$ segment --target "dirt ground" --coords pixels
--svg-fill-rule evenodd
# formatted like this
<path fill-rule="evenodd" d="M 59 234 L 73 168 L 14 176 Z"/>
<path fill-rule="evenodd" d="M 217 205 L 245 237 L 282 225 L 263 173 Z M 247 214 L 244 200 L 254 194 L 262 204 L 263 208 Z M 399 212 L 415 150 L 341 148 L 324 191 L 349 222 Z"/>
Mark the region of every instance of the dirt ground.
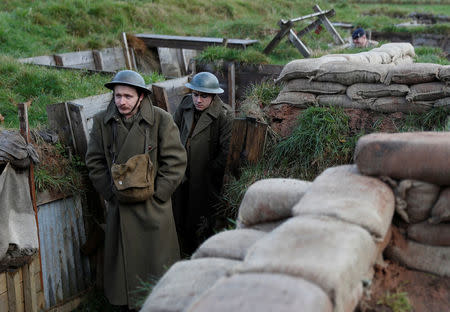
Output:
<path fill-rule="evenodd" d="M 435 275 L 423 272 L 408 269 L 386 259 L 386 267 L 376 266 L 374 278 L 370 289 L 370 293 L 364 297 L 360 304 L 359 312 L 386 312 L 390 311 L 397 312 L 404 312 L 408 311 L 421 312 L 439 312 L 450 311 L 450 278 Z"/>

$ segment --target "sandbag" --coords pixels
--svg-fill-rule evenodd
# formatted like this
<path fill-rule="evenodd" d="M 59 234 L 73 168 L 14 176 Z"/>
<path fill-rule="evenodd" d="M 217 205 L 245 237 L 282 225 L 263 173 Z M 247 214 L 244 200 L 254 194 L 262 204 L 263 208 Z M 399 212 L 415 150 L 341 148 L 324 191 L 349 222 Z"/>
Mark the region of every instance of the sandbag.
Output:
<path fill-rule="evenodd" d="M 437 224 L 442 222 L 446 222 L 450 221 L 450 187 L 447 187 L 442 189 L 439 195 L 439 197 L 437 201 L 434 205 L 431 210 L 431 217 L 428 221 L 432 224 Z"/>
<path fill-rule="evenodd" d="M 288 218 L 284 219 L 272 222 L 267 222 L 255 224 L 248 227 L 249 229 L 258 230 L 256 231 L 270 232 L 288 220 Z"/>
<path fill-rule="evenodd" d="M 358 301 L 348 294 L 362 293 L 362 280 L 371 278 L 368 274 L 375 261 L 377 249 L 371 235 L 364 229 L 356 225 L 326 217 L 303 216 L 292 218 L 254 244 L 248 252 L 243 263 L 235 268 L 235 272 L 242 273 L 256 272 L 263 273 L 280 273 L 302 278 L 311 282 L 322 288 L 336 305 L 334 311 L 354 311 L 349 308 L 349 300 L 356 305 Z"/>
<path fill-rule="evenodd" d="M 205 258 L 211 257 L 216 258 L 222 258 L 239 260 L 243 260 L 248 250 L 254 243 L 265 235 L 265 232 L 249 229 L 239 229 L 233 230 L 224 231 L 214 235 L 201 244 L 190 259 Z"/>
<path fill-rule="evenodd" d="M 392 63 L 398 60 L 403 58 L 403 54 L 401 48 L 393 46 L 391 47 L 386 47 L 380 46 L 382 47 L 378 47 L 371 50 L 371 52 L 380 53 L 385 53 L 389 55 L 390 61 L 389 63 Z"/>
<path fill-rule="evenodd" d="M 391 43 L 387 43 L 380 46 L 380 49 L 386 49 L 384 50 L 395 49 L 399 49 L 400 51 L 400 57 L 406 57 L 404 56 L 414 57 L 416 56 L 415 52 L 414 47 L 411 43 L 405 42 L 395 42 Z M 371 50 L 374 51 L 375 49 Z"/>
<path fill-rule="evenodd" d="M 366 51 L 368 52 L 364 52 L 358 53 L 358 54 L 366 58 L 368 63 L 373 64 L 383 64 L 383 57 L 379 53 L 371 51 Z"/>
<path fill-rule="evenodd" d="M 362 175 L 358 171 L 356 165 L 344 165 L 342 166 L 328 168 L 314 180 L 308 191 L 293 209 L 294 216 L 316 215 L 327 216 L 358 225 L 370 232 L 380 242 L 385 236 L 391 224 L 392 217 L 394 213 L 395 203 L 394 195 L 390 187 L 378 179 Z"/>
<path fill-rule="evenodd" d="M 450 247 L 440 247 L 421 244 L 404 238 L 397 229 L 393 233 L 393 238 L 385 251 L 386 258 L 397 262 L 402 265 L 414 270 L 419 270 L 442 276 L 450 277 Z"/>
<path fill-rule="evenodd" d="M 343 85 L 338 83 L 326 82 L 319 82 L 311 81 L 307 79 L 292 79 L 284 87 L 281 92 L 295 91 L 296 92 L 307 92 L 317 94 L 336 94 L 341 93 L 339 94 L 345 93 L 347 87 Z"/>
<path fill-rule="evenodd" d="M 322 81 L 340 83 L 344 85 L 351 85 L 357 83 L 383 83 L 387 74 L 389 66 L 382 64 L 354 63 L 350 62 L 331 62 L 320 65 L 316 75 L 313 79 L 318 81 Z"/>
<path fill-rule="evenodd" d="M 355 154 L 354 158 L 359 170 L 362 174 L 374 176 L 388 176 L 397 180 L 410 179 L 428 182 L 438 185 L 450 185 L 450 132 L 410 132 L 408 133 L 374 133 L 362 136 L 358 141 L 355 150 Z"/>
<path fill-rule="evenodd" d="M 182 311 L 194 300 L 213 285 L 216 281 L 223 277 L 240 262 L 235 260 L 210 258 L 180 261 L 171 266 L 171 267 L 158 282 L 144 302 L 141 312 L 175 312 Z"/>
<path fill-rule="evenodd" d="M 450 97 L 444 97 L 446 98 L 439 99 L 435 101 L 433 107 L 442 107 L 448 109 L 446 110 L 450 110 Z"/>
<path fill-rule="evenodd" d="M 449 80 L 450 82 L 450 65 L 446 65 L 441 67 L 438 74 L 438 78 L 442 81 L 448 82 Z"/>
<path fill-rule="evenodd" d="M 353 101 L 346 95 L 339 95 L 335 94 L 337 95 L 320 95 L 316 98 L 319 105 L 319 106 L 330 107 L 337 107 L 348 108 L 363 109 L 367 108 L 371 100 L 367 100 L 365 99 L 357 101 Z"/>
<path fill-rule="evenodd" d="M 224 278 L 219 281 L 192 304 L 187 310 L 189 312 L 227 312 L 231 311 L 248 312 L 258 311 L 259 312 L 269 311 L 284 312 L 298 312 L 301 306 L 301 311 L 308 312 L 333 312 L 333 307 L 332 302 L 320 287 L 303 279 L 279 274 L 253 274 L 248 274 L 234 275 L 229 278 Z"/>
<path fill-rule="evenodd" d="M 439 82 L 432 82 L 428 83 L 417 84 L 410 86 L 410 90 L 406 98 L 408 102 L 417 101 L 432 101 L 443 98 L 450 95 L 450 87 L 446 86 L 445 83 Z"/>
<path fill-rule="evenodd" d="M 450 223 L 431 224 L 425 221 L 417 224 L 409 225 L 407 229 L 407 238 L 422 244 L 437 246 L 450 246 Z"/>
<path fill-rule="evenodd" d="M 0 129 L 0 164 L 10 163 L 13 167 L 22 169 L 27 168 L 30 164 L 31 159 L 35 164 L 39 163 L 39 157 L 37 153 L 32 144 L 27 144 L 25 140 L 21 135 L 19 131 L 14 130 L 10 130 Z"/>
<path fill-rule="evenodd" d="M 431 210 L 438 198 L 440 190 L 439 186 L 426 182 L 414 180 L 401 180 L 395 190 L 396 200 L 396 205 L 399 206 L 396 210 L 402 209 L 405 213 L 400 214 L 404 221 L 411 223 L 419 223 L 429 218 Z"/>
<path fill-rule="evenodd" d="M 406 85 L 394 84 L 387 86 L 383 84 L 375 84 L 357 83 L 352 85 L 347 88 L 346 93 L 349 98 L 353 100 L 358 100 L 371 98 L 390 97 L 401 97 L 405 96 L 409 91 L 409 87 Z"/>
<path fill-rule="evenodd" d="M 297 107 L 303 108 L 307 108 L 316 104 L 316 97 L 314 94 L 302 92 L 286 92 L 282 91 L 284 92 L 280 92 L 276 99 L 271 102 L 272 105 L 283 104 L 288 104 Z"/>
<path fill-rule="evenodd" d="M 238 211 L 238 222 L 247 226 L 267 222 L 281 220 L 292 216 L 292 208 L 303 196 L 311 184 L 311 182 L 294 179 L 274 178 L 260 180 L 252 184 L 248 189 L 245 194 Z"/>
<path fill-rule="evenodd" d="M 412 64 L 401 64 L 397 66 L 391 67 L 387 75 L 385 84 L 389 84 L 394 83 L 411 85 L 416 84 L 431 82 L 437 79 L 438 72 L 443 65 L 428 63 L 414 63 Z"/>
<path fill-rule="evenodd" d="M 335 57 L 329 57 L 301 59 L 295 60 L 290 62 L 284 66 L 279 76 L 276 81 L 278 83 L 282 81 L 287 81 L 291 79 L 300 78 L 310 78 L 316 75 L 318 69 L 320 65 L 329 62 L 338 62 L 336 61 L 344 62 L 348 61 L 343 57 L 337 56 Z"/>
<path fill-rule="evenodd" d="M 433 106 L 433 101 L 420 101 L 408 102 L 405 97 L 382 97 L 376 99 L 373 101 L 368 103 L 368 108 L 375 111 L 386 113 L 402 112 L 405 113 L 421 113 L 429 111 Z"/>

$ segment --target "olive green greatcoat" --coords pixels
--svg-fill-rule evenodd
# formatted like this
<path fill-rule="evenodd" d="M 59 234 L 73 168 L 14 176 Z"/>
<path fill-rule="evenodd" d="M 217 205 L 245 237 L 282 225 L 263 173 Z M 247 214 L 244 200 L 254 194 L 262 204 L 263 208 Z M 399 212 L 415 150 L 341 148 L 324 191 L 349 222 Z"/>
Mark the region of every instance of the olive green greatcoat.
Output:
<path fill-rule="evenodd" d="M 135 291 L 142 281 L 147 281 L 151 278 L 160 277 L 168 267 L 179 259 L 179 249 L 171 205 L 171 196 L 183 177 L 186 165 L 186 152 L 180 141 L 179 132 L 170 114 L 152 105 L 149 97 L 144 97 L 140 108 L 140 112 L 129 131 L 124 125 L 113 99 L 107 109 L 94 117 L 86 158 L 86 164 L 89 170 L 89 175 L 96 189 L 109 202 L 106 220 L 104 264 L 104 284 L 106 297 L 113 305 L 127 305 L 135 308 Z M 155 167 L 154 185 L 155 191 L 153 197 L 143 202 L 131 204 L 119 203 L 113 194 L 110 173 L 112 162 L 112 123 L 117 123 L 117 154 L 116 163 L 124 164 L 131 156 L 148 152 Z M 149 129 L 148 145 L 145 147 L 146 129 Z"/>
<path fill-rule="evenodd" d="M 193 122 L 195 109 L 191 94 L 183 98 L 174 115 L 174 120 L 180 131 L 181 142 L 187 148 L 188 156 L 188 162 L 186 172 L 186 176 L 180 189 L 185 188 L 184 194 L 185 200 L 180 200 L 179 196 L 180 190 L 177 191 L 175 213 L 179 215 L 181 226 L 184 230 L 179 230 L 181 236 L 193 236 L 199 229 L 199 223 L 202 222 L 203 217 L 208 218 L 215 212 L 214 206 L 218 204 L 218 197 L 221 191 L 224 173 L 228 154 L 232 128 L 233 114 L 230 106 L 223 103 L 219 96 L 215 96 L 209 107 L 203 111 L 194 128 L 188 146 L 186 146 Z M 185 237 L 180 237 L 182 243 Z"/>

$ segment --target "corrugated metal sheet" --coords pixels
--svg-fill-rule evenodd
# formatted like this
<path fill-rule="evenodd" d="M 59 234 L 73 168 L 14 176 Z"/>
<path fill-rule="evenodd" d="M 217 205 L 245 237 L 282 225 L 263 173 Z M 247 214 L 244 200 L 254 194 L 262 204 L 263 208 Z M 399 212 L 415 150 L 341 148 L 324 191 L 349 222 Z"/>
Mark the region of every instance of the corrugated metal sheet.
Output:
<path fill-rule="evenodd" d="M 86 238 L 83 220 L 81 200 L 80 196 L 76 196 L 55 201 L 39 206 L 38 218 L 39 222 L 40 242 L 44 292 L 47 309 L 87 289 L 90 284 L 91 278 L 89 263 L 87 257 L 81 255 L 80 246 L 85 242 Z"/>

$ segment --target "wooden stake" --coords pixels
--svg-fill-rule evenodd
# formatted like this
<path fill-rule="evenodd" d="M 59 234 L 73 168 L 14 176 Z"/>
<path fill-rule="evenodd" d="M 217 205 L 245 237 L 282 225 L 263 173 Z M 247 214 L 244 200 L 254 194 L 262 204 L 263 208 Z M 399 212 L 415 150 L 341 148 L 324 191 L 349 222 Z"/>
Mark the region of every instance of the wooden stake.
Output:
<path fill-rule="evenodd" d="M 131 58 L 129 50 L 128 45 L 126 34 L 124 31 L 122 34 L 122 44 L 124 52 L 126 67 L 131 70 L 132 69 L 132 65 Z"/>
<path fill-rule="evenodd" d="M 235 88 L 235 64 L 236 63 L 232 62 L 228 64 L 228 103 L 232 108 L 234 112 L 236 108 L 236 103 L 235 99 L 236 95 Z"/>
<path fill-rule="evenodd" d="M 29 170 L 29 178 L 30 194 L 34 211 L 37 230 L 38 244 L 39 247 L 38 251 L 40 267 L 40 277 L 41 289 L 43 289 L 42 264 L 40 252 L 40 243 L 39 226 L 37 205 L 35 185 L 34 176 L 34 164 L 31 159 Z M 16 106 L 18 106 L 18 111 L 20 127 L 20 134 L 24 137 L 27 144 L 31 144 L 31 139 L 28 118 L 27 103 L 20 103 Z"/>

